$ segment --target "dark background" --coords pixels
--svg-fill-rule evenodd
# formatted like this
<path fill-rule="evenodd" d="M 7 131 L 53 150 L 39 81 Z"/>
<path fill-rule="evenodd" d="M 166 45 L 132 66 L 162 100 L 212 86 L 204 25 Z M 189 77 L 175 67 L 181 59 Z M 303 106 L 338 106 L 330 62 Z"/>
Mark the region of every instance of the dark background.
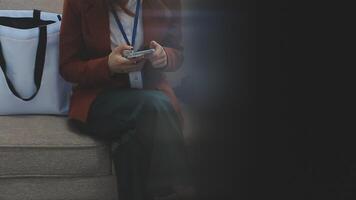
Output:
<path fill-rule="evenodd" d="M 353 115 L 353 73 L 347 71 L 355 66 L 350 60 L 354 57 L 347 47 L 353 47 L 351 28 L 353 23 L 349 6 L 333 3 L 306 2 L 245 0 L 229 1 L 194 0 L 192 4 L 193 8 L 211 14 L 192 17 L 200 28 L 196 32 L 194 41 L 197 45 L 196 58 L 200 63 L 193 66 L 195 70 L 189 82 L 190 97 L 186 102 L 194 108 L 197 114 L 198 134 L 199 141 L 194 145 L 198 166 L 194 170 L 201 199 L 353 199 L 356 191 L 355 183 L 356 169 L 354 130 L 354 119 L 347 114 Z"/>

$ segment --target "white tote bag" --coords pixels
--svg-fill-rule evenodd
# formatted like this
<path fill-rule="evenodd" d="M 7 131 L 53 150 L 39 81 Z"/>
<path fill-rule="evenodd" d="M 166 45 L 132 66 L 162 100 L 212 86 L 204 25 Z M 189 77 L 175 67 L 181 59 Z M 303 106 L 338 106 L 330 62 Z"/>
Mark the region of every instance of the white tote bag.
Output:
<path fill-rule="evenodd" d="M 61 15 L 53 13 L 43 12 L 36 10 L 0 10 L 0 64 L 1 68 L 0 73 L 0 115 L 29 114 L 43 114 L 66 115 L 68 111 L 71 88 L 71 85 L 63 80 L 59 73 L 59 36 Z"/>

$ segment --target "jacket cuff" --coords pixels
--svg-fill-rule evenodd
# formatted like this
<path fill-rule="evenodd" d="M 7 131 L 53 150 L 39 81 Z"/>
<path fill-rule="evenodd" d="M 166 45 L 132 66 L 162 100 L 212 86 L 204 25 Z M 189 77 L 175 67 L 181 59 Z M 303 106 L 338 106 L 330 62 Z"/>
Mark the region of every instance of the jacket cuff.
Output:
<path fill-rule="evenodd" d="M 164 50 L 167 56 L 167 65 L 159 70 L 166 72 L 169 72 L 176 71 L 180 66 L 181 65 L 180 58 L 177 57 L 177 54 L 175 49 L 168 47 L 163 47 Z"/>

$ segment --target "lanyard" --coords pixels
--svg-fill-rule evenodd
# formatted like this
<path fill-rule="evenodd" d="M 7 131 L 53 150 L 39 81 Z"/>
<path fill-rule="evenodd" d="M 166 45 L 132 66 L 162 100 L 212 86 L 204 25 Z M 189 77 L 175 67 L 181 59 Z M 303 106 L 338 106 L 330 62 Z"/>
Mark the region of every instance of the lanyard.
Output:
<path fill-rule="evenodd" d="M 141 2 L 141 0 L 137 0 L 136 8 L 136 12 L 135 14 L 133 30 L 132 35 L 132 42 L 129 41 L 125 31 L 121 22 L 116 12 L 113 7 L 112 5 L 111 10 L 111 11 L 113 14 L 117 24 L 127 44 L 134 47 L 137 33 L 137 29 L 138 25 L 139 14 Z"/>

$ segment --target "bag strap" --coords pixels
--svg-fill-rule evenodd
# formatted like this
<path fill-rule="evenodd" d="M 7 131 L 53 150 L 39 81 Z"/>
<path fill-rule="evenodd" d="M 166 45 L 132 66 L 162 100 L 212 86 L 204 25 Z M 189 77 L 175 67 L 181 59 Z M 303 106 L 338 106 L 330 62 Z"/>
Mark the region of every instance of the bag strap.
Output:
<path fill-rule="evenodd" d="M 7 68 L 5 59 L 3 53 L 1 43 L 0 41 L 0 66 L 4 74 L 7 83 L 10 90 L 15 96 L 24 101 L 30 101 L 35 98 L 38 93 L 40 89 L 44 67 L 46 50 L 47 40 L 47 26 L 40 26 L 39 29 L 39 38 L 37 50 L 36 55 L 35 65 L 34 76 L 34 81 L 36 86 L 36 90 L 34 94 L 28 98 L 25 98 L 21 97 L 15 88 L 13 84 L 7 75 Z M 33 14 L 33 18 L 36 20 L 40 20 L 40 11 L 38 10 L 34 10 Z"/>
<path fill-rule="evenodd" d="M 35 21 L 40 21 L 41 11 L 36 9 L 34 9 L 33 12 L 33 19 L 37 20 Z"/>

